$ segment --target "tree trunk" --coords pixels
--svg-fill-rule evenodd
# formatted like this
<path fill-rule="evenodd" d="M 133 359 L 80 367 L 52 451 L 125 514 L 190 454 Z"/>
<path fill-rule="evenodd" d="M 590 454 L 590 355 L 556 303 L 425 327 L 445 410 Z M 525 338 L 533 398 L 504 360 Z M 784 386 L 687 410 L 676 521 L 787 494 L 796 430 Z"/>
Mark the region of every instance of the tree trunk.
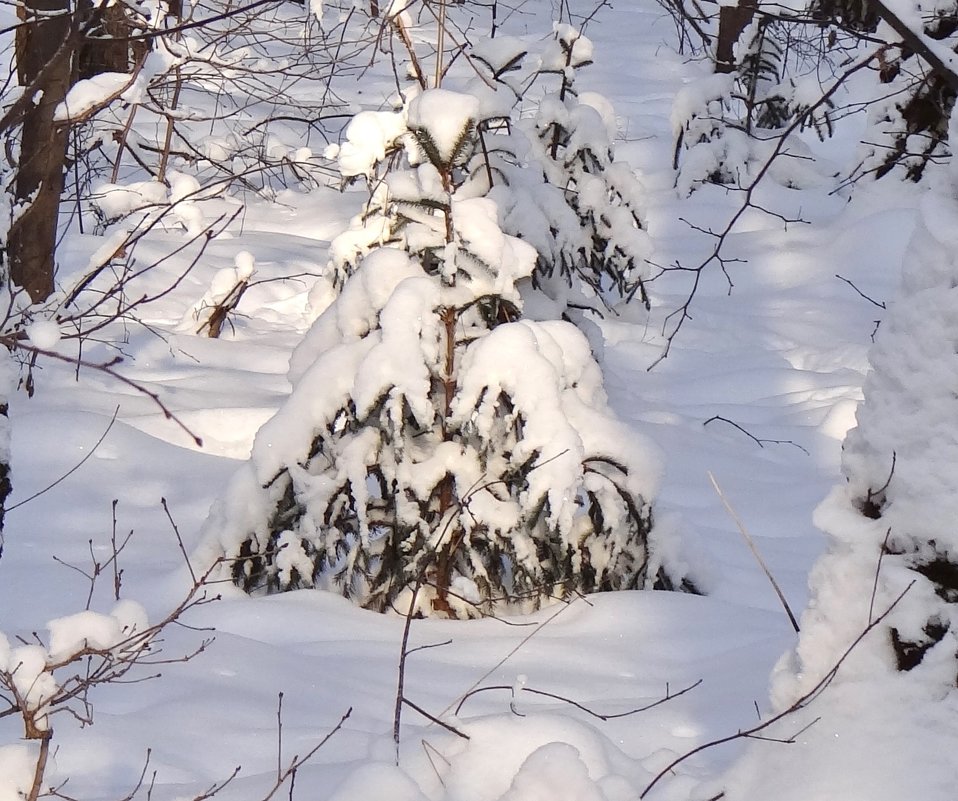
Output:
<path fill-rule="evenodd" d="M 53 58 L 71 34 L 71 19 L 68 0 L 27 0 L 17 11 L 24 23 L 16 33 L 16 55 L 18 76 L 21 84 L 29 86 L 49 63 L 53 65 L 36 89 L 40 97 L 24 114 L 21 141 L 21 150 L 14 190 L 16 201 L 22 206 L 10 228 L 7 245 L 12 283 L 26 290 L 34 302 L 42 302 L 54 289 L 55 257 L 59 205 L 63 188 L 68 132 L 54 124 L 54 115 L 57 107 L 65 98 L 71 82 L 71 58 Z"/>
<path fill-rule="evenodd" d="M 87 33 L 77 56 L 77 78 L 82 79 L 89 78 L 105 72 L 128 73 L 131 68 L 131 42 L 123 39 L 132 33 L 125 6 L 121 3 L 117 3 L 100 10 L 98 19 Z M 78 10 L 83 20 L 89 19 L 95 12 L 94 0 L 80 0 Z"/>
<path fill-rule="evenodd" d="M 756 0 L 739 0 L 739 4 L 735 6 L 724 6 L 720 8 L 719 27 L 715 59 L 715 71 L 721 73 L 729 73 L 735 71 L 734 47 L 745 28 L 752 22 L 756 9 Z"/>

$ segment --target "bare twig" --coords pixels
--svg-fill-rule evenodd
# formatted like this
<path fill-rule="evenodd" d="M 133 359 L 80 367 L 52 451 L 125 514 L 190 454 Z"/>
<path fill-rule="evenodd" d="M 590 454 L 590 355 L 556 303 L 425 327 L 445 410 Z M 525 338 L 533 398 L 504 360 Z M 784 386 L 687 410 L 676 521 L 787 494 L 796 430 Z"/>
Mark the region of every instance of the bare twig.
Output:
<path fill-rule="evenodd" d="M 765 730 L 774 724 L 792 715 L 808 706 L 832 683 L 846 660 L 870 632 L 888 617 L 914 585 L 914 580 L 897 596 L 881 615 L 869 623 L 867 627 L 857 636 L 820 680 L 809 690 L 792 703 L 787 709 L 748 729 L 740 730 L 734 734 L 719 738 L 700 745 L 671 761 L 654 777 L 640 794 L 638 799 L 644 799 L 655 786 L 678 765 L 695 755 L 701 752 L 729 742 L 750 737 Z M 793 737 L 785 742 L 795 742 Z"/>
<path fill-rule="evenodd" d="M 865 294 L 850 280 L 836 273 L 835 277 L 847 284 L 862 298 L 875 306 L 884 310 L 887 308 L 885 302 L 876 300 Z"/>
<path fill-rule="evenodd" d="M 471 738 L 466 734 L 450 724 L 443 721 L 439 718 L 433 715 L 418 705 L 406 698 L 403 698 L 403 703 L 407 705 L 424 717 L 459 737 L 466 740 Z"/>
<path fill-rule="evenodd" d="M 189 436 L 198 447 L 202 447 L 203 443 L 201 438 L 192 432 L 184 422 L 164 404 L 157 393 L 118 372 L 113 368 L 123 360 L 119 358 L 107 363 L 92 362 L 79 357 L 74 357 L 28 344 L 14 335 L 0 336 L 0 343 L 9 347 L 102 372 L 149 398 L 153 401 L 160 410 L 165 418 L 173 422 L 185 433 Z"/>
<path fill-rule="evenodd" d="M 759 447 L 764 448 L 764 444 L 771 444 L 792 445 L 805 453 L 806 455 L 810 455 L 807 449 L 791 440 L 783 440 L 760 438 L 755 436 L 739 424 L 727 418 L 717 415 L 715 415 L 703 422 L 703 426 L 706 426 L 713 422 L 720 421 L 732 426 L 754 441 Z"/>
<path fill-rule="evenodd" d="M 797 634 L 800 630 L 798 622 L 780 587 L 760 553 L 753 539 L 748 532 L 744 524 L 727 499 L 722 491 L 713 474 L 709 471 L 708 476 L 713 488 L 730 516 L 735 523 L 756 560 L 770 582 L 784 609 L 793 628 Z"/>
<path fill-rule="evenodd" d="M 599 720 L 606 721 L 627 717 L 647 711 L 687 693 L 701 685 L 703 680 L 699 679 L 676 693 L 671 693 L 667 685 L 665 696 L 651 703 L 627 711 L 615 713 L 599 713 L 572 699 L 554 693 L 527 687 L 519 687 L 520 691 L 563 702 L 572 706 Z M 479 693 L 490 691 L 511 691 L 516 688 L 506 685 L 493 685 L 474 689 L 462 697 L 454 713 L 457 717 L 466 701 Z"/>
<path fill-rule="evenodd" d="M 65 473 L 45 487 L 26 498 L 8 507 L 5 512 L 12 511 L 32 501 L 51 490 L 61 483 L 78 470 L 93 456 L 112 428 L 116 420 L 120 407 L 117 405 L 106 428 L 97 441 L 82 459 Z"/>
<path fill-rule="evenodd" d="M 663 332 L 665 336 L 665 345 L 662 352 L 646 369 L 651 370 L 669 355 L 673 341 L 691 315 L 691 307 L 701 283 L 703 273 L 713 263 L 717 264 L 727 276 L 726 265 L 730 262 L 722 254 L 727 239 L 748 210 L 755 207 L 753 200 L 755 193 L 776 160 L 782 155 L 791 134 L 803 127 L 818 109 L 829 104 L 832 98 L 852 75 L 867 68 L 889 48 L 884 45 L 852 65 L 812 104 L 799 115 L 780 133 L 776 133 L 776 142 L 772 152 L 747 186 L 740 188 L 744 195 L 743 202 L 720 231 L 709 231 L 716 241 L 709 255 L 695 267 L 686 267 L 677 262 L 672 266 L 661 270 L 689 272 L 693 274 L 693 282 L 685 301 L 665 318 Z"/>
<path fill-rule="evenodd" d="M 167 500 L 164 496 L 161 500 L 161 504 L 166 515 L 173 529 L 177 542 L 180 551 L 183 556 L 193 582 L 196 583 L 197 578 L 177 525 L 174 520 L 168 506 Z"/>
<path fill-rule="evenodd" d="M 887 552 L 887 546 L 891 533 L 891 526 L 886 531 L 880 550 L 875 572 L 869 605 L 868 617 L 869 624 L 872 620 L 881 569 L 884 556 Z"/>

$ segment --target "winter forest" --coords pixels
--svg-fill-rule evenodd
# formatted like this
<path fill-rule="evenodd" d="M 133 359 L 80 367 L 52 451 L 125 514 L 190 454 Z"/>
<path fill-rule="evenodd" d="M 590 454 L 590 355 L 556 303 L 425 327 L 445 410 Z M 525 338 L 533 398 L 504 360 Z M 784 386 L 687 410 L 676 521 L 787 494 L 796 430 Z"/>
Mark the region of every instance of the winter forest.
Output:
<path fill-rule="evenodd" d="M 948 0 L 25 0 L 2 5 L 0 257 L 0 801 L 858 801 L 955 801 L 958 767 L 958 170 L 951 143 L 958 135 L 958 5 Z"/>

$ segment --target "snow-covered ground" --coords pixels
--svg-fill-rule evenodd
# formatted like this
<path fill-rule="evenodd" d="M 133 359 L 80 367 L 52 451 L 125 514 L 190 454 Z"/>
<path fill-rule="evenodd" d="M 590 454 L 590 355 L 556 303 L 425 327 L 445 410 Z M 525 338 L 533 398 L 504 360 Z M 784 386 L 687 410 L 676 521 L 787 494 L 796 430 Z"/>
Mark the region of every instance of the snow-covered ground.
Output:
<path fill-rule="evenodd" d="M 662 319 L 686 298 L 682 275 L 654 283 L 652 321 L 638 308 L 602 322 L 604 379 L 614 412 L 663 451 L 665 473 L 656 506 L 658 524 L 675 532 L 675 552 L 705 595 L 635 591 L 594 596 L 508 620 L 412 622 L 410 646 L 437 645 L 408 656 L 405 696 L 469 737 L 465 739 L 405 707 L 402 719 L 400 765 L 395 764 L 393 722 L 404 620 L 358 609 L 339 597 L 310 590 L 251 600 L 230 586 L 210 587 L 223 598 L 193 610 L 163 635 L 163 655 L 175 660 L 212 635 L 214 642 L 191 662 L 163 665 L 158 679 L 100 687 L 91 696 L 94 726 L 57 714 L 49 781 L 71 799 L 118 799 L 135 787 L 150 753 L 144 782 L 156 800 L 194 798 L 241 769 L 218 798 L 260 800 L 274 784 L 278 767 L 313 748 L 352 710 L 340 728 L 280 792 L 304 801 L 419 801 L 623 801 L 640 797 L 662 768 L 701 744 L 753 725 L 768 713 L 768 676 L 797 639 L 779 600 L 708 477 L 711 472 L 798 615 L 808 601 L 807 576 L 825 541 L 812 522 L 813 511 L 838 481 L 841 444 L 860 398 L 872 333 L 884 312 L 854 291 L 885 301 L 894 293 L 922 189 L 900 185 L 860 187 L 852 202 L 824 186 L 795 191 L 769 181 L 757 201 L 800 224 L 750 210 L 726 241 L 724 255 L 734 287 L 711 265 L 668 358 L 648 371 L 662 349 Z M 190 582 L 173 523 L 191 553 L 210 507 L 250 449 L 254 435 L 288 395 L 287 360 L 311 321 L 310 292 L 332 239 L 358 207 L 359 195 L 289 189 L 273 204 L 247 197 L 241 223 L 210 244 L 196 269 L 172 292 L 143 310 L 148 328 L 130 327 L 119 346 L 122 374 L 152 391 L 203 444 L 201 448 L 146 395 L 101 373 L 43 359 L 35 371 L 36 394 L 11 398 L 14 484 L 0 569 L 0 630 L 28 641 L 50 621 L 85 608 L 92 562 L 109 560 L 112 534 L 133 536 L 120 556 L 123 596 L 140 602 L 154 621 L 178 604 Z M 603 9 L 589 27 L 597 61 L 580 80 L 610 98 L 620 119 L 618 151 L 639 171 L 648 190 L 649 228 L 658 261 L 696 264 L 715 244 L 701 229 L 722 230 L 741 197 L 714 185 L 682 198 L 673 189 L 671 110 L 676 91 L 707 68 L 673 52 L 674 24 L 655 3 L 645 0 Z M 723 789 L 720 777 L 745 747 L 741 741 L 703 750 L 661 778 L 645 798 L 708 800 Z M 222 271 L 248 268 L 254 257 L 253 282 L 220 340 L 191 334 L 192 314 Z M 26 768 L 18 721 L 0 718 L 0 801 L 15 801 L 15 777 Z M 547 31 L 550 3 L 528 3 L 509 23 L 518 34 Z M 139 259 L 155 258 L 183 244 L 185 231 L 154 234 L 140 246 Z M 82 265 L 99 243 L 94 236 L 69 237 L 61 258 Z M 188 249 L 146 277 L 161 288 L 193 257 Z M 91 608 L 108 613 L 112 606 L 112 567 L 98 581 Z M 818 729 L 841 731 L 825 692 L 814 704 Z M 205 200 L 200 210 L 209 220 L 239 203 Z M 751 747 L 786 753 L 794 745 L 753 741 Z M 688 688 L 687 692 L 647 710 L 623 715 Z M 88 359 L 113 353 L 95 346 Z"/>

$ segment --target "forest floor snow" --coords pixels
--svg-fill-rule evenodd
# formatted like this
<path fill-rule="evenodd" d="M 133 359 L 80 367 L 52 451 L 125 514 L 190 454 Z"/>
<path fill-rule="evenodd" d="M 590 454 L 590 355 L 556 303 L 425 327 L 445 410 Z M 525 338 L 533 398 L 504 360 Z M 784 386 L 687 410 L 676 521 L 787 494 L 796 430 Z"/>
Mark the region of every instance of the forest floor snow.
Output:
<path fill-rule="evenodd" d="M 768 713 L 768 676 L 796 638 L 779 601 L 708 478 L 710 472 L 748 530 L 797 615 L 807 602 L 807 574 L 824 545 L 811 514 L 839 478 L 840 441 L 854 421 L 872 333 L 883 311 L 858 295 L 837 273 L 874 299 L 890 298 L 917 206 L 913 191 L 864 188 L 851 203 L 822 189 L 789 190 L 770 184 L 761 203 L 808 221 L 795 225 L 752 211 L 726 241 L 732 288 L 715 264 L 709 268 L 669 358 L 648 372 L 662 345 L 662 317 L 683 302 L 686 285 L 679 278 L 654 284 L 652 322 L 632 309 L 602 323 L 606 388 L 615 412 L 661 447 L 667 469 L 656 512 L 679 536 L 678 554 L 705 595 L 635 592 L 594 596 L 507 621 L 414 621 L 411 646 L 449 643 L 412 654 L 406 666 L 406 696 L 470 736 L 466 741 L 406 708 L 403 713 L 400 766 L 394 765 L 393 720 L 403 620 L 360 610 L 338 597 L 308 590 L 253 600 L 223 586 L 223 599 L 193 611 L 165 636 L 164 655 L 186 654 L 210 633 L 216 641 L 195 660 L 163 666 L 161 679 L 101 688 L 92 697 L 95 726 L 57 717 L 52 781 L 76 799 L 120 799 L 137 783 L 149 748 L 148 780 L 156 800 L 192 798 L 242 768 L 220 799 L 259 799 L 272 784 L 278 765 L 315 746 L 351 707 L 349 719 L 296 776 L 293 797 L 309 801 L 419 801 L 624 801 L 636 798 L 671 760 L 708 741 L 732 734 Z M 286 194 L 282 208 L 250 201 L 241 230 L 213 243 L 180 289 L 148 308 L 151 331 L 129 330 L 122 373 L 155 393 L 204 444 L 200 448 L 147 397 L 103 374 L 46 361 L 36 372 L 37 395 L 12 398 L 14 489 L 0 565 L 0 630 L 24 636 L 84 606 L 89 583 L 77 570 L 109 557 L 114 498 L 118 531 L 136 533 L 121 557 L 124 592 L 157 619 L 178 602 L 189 582 L 164 499 L 189 551 L 210 506 L 249 449 L 255 432 L 287 395 L 286 360 L 309 324 L 308 277 L 259 284 L 250 290 L 220 340 L 195 336 L 181 325 L 218 270 L 230 267 L 240 250 L 254 254 L 256 277 L 270 278 L 319 272 L 330 240 L 355 206 L 331 190 Z M 741 197 L 711 185 L 682 200 L 672 190 L 670 108 L 677 89 L 704 68 L 673 53 L 671 20 L 651 1 L 603 11 L 589 29 L 598 60 L 582 79 L 613 100 L 624 136 L 618 151 L 641 172 L 650 192 L 650 231 L 662 260 L 696 264 L 714 243 L 697 228 L 721 226 L 736 209 Z M 708 798 L 722 788 L 714 781 L 743 749 L 741 741 L 696 753 L 661 780 L 647 796 L 656 800 Z M 11 717 L 0 720 L 0 757 L 10 760 L 21 733 Z M 185 235 L 171 231 L 145 243 L 158 254 L 182 243 Z M 693 690 L 646 711 L 605 721 L 589 713 L 612 716 L 651 704 L 698 682 Z M 191 257 L 186 251 L 150 278 L 160 284 Z M 91 236 L 70 240 L 78 261 L 97 244 Z M 84 460 L 81 466 L 36 500 L 21 503 Z M 820 726 L 830 726 L 827 694 L 820 699 Z M 278 693 L 283 693 L 281 756 L 277 722 Z M 111 588 L 101 586 L 92 606 L 108 602 Z"/>

